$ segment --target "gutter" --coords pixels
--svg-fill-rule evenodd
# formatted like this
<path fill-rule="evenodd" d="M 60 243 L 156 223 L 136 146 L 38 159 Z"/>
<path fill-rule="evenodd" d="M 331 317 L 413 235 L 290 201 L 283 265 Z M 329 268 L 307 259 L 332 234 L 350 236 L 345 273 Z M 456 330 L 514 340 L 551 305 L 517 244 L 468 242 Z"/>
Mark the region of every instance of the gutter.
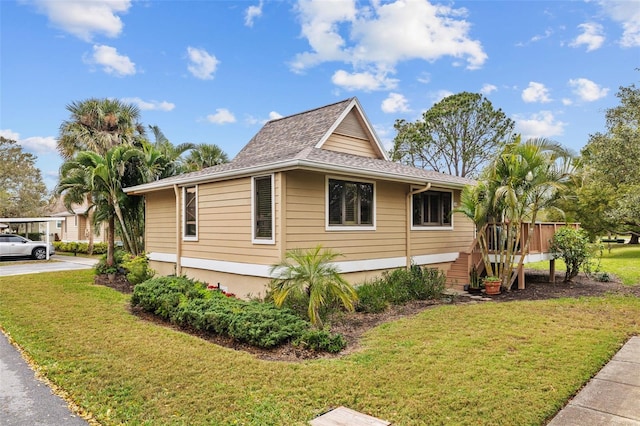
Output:
<path fill-rule="evenodd" d="M 214 174 L 181 178 L 165 183 L 159 181 L 122 189 L 126 194 L 138 195 L 149 192 L 171 188 L 176 185 L 195 184 L 206 182 L 212 182 L 267 172 L 274 172 L 298 169 L 323 172 L 336 172 L 355 176 L 359 176 L 396 182 L 422 185 L 427 178 L 434 183 L 447 188 L 462 189 L 467 184 L 442 181 L 429 177 L 409 177 L 403 174 L 364 170 L 355 166 L 349 166 L 335 165 L 307 160 L 293 159 L 280 162 L 250 167 Z"/>

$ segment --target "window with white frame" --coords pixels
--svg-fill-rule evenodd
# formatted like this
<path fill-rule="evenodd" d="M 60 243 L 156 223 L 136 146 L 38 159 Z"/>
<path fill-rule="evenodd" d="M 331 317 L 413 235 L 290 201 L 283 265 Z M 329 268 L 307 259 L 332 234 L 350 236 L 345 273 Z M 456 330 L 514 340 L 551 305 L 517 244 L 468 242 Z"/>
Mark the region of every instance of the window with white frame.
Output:
<path fill-rule="evenodd" d="M 254 177 L 252 183 L 253 191 L 252 198 L 253 242 L 256 243 L 274 243 L 274 214 L 273 175 L 264 176 Z"/>
<path fill-rule="evenodd" d="M 413 195 L 413 226 L 436 227 L 452 227 L 452 203 L 453 201 L 452 192 L 446 191 L 427 191 Z"/>
<path fill-rule="evenodd" d="M 189 239 L 193 240 L 197 239 L 198 233 L 197 218 L 198 220 L 197 203 L 197 186 L 192 186 L 183 188 L 183 235 L 184 239 Z"/>
<path fill-rule="evenodd" d="M 329 178 L 328 181 L 328 226 L 356 226 L 371 227 L 374 223 L 374 184 L 372 183 L 349 181 Z"/>

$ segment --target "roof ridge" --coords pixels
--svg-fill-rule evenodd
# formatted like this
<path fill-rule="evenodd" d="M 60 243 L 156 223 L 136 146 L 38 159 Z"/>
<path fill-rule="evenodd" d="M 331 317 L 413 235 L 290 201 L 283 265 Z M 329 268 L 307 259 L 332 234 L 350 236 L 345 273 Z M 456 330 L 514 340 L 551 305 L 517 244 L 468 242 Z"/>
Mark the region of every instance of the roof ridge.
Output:
<path fill-rule="evenodd" d="M 353 97 L 345 99 L 330 104 L 314 108 L 304 111 L 296 113 L 286 116 L 270 120 L 265 123 L 272 123 L 283 120 L 292 118 L 297 116 L 307 114 L 319 110 L 331 107 L 342 103 L 351 102 L 356 97 Z"/>

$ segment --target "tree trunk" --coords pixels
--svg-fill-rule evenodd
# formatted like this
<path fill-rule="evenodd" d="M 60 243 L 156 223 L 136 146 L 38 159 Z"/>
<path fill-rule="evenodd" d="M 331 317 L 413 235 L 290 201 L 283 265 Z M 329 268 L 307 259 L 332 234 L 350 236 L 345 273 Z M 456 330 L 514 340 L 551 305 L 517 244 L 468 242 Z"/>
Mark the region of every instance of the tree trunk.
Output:
<path fill-rule="evenodd" d="M 636 234 L 632 233 L 628 244 L 630 244 L 635 245 L 640 244 L 640 234 Z"/>
<path fill-rule="evenodd" d="M 106 260 L 107 266 L 114 266 L 115 262 L 115 215 L 111 214 L 108 220 L 107 240 L 108 245 L 107 250 L 107 258 Z"/>
<path fill-rule="evenodd" d="M 88 241 L 88 249 L 87 251 L 89 255 L 93 255 L 94 245 L 93 219 L 94 215 L 92 205 L 92 198 L 91 193 L 88 193 L 86 199 L 88 207 L 87 214 L 87 219 L 89 228 Z"/>

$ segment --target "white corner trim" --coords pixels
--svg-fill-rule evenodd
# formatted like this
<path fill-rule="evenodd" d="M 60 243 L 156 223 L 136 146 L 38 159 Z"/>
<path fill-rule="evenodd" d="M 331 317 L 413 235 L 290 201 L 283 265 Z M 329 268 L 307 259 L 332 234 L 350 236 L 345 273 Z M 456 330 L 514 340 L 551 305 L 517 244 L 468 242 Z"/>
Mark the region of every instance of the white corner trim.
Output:
<path fill-rule="evenodd" d="M 152 252 L 147 255 L 150 260 L 162 262 L 176 263 L 177 258 L 176 254 L 157 252 Z"/>
<path fill-rule="evenodd" d="M 441 263 L 454 262 L 459 256 L 459 252 L 451 252 L 449 253 L 442 253 L 429 255 L 425 255 L 413 256 L 412 258 L 415 263 L 419 265 L 434 264 Z"/>

